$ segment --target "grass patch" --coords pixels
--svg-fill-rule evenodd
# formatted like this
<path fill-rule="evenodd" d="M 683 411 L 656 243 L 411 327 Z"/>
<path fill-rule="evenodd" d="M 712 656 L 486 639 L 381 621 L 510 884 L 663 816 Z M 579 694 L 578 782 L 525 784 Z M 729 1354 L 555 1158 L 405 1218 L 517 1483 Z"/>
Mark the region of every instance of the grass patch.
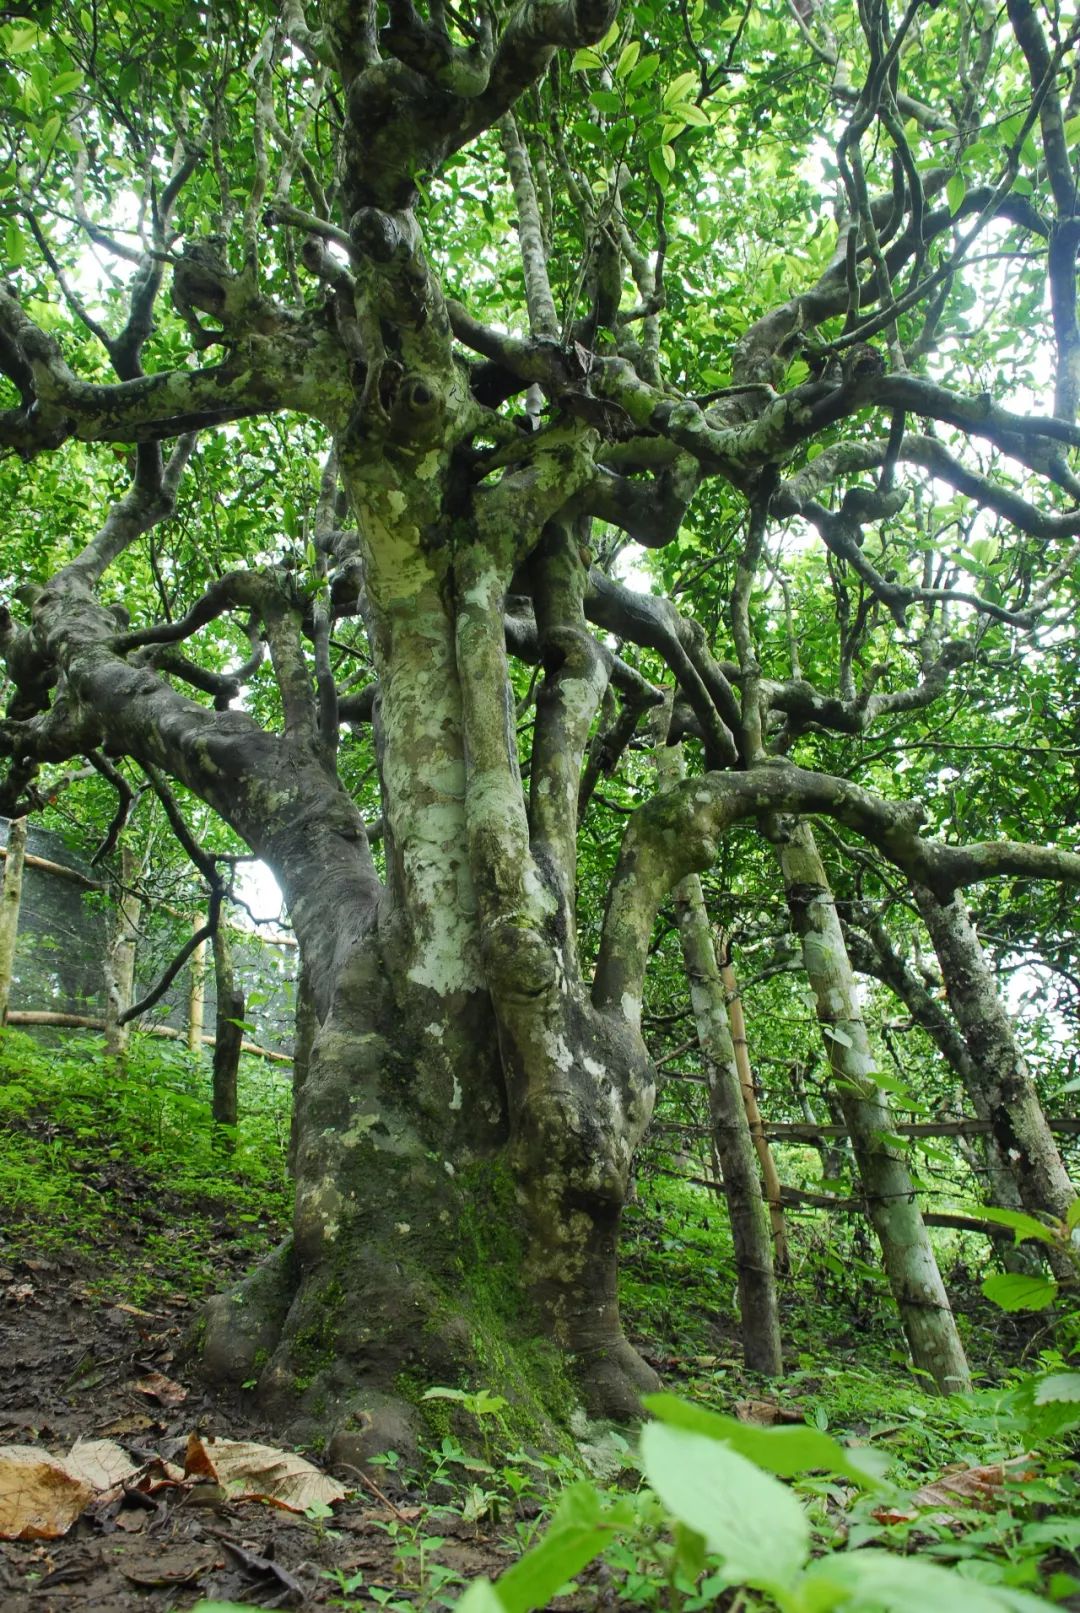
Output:
<path fill-rule="evenodd" d="M 211 1119 L 209 1067 L 180 1047 L 167 1047 L 135 1035 L 122 1075 L 94 1038 L 66 1038 L 62 1050 L 44 1047 L 24 1034 L 0 1031 L 0 1207 L 6 1256 L 45 1251 L 79 1252 L 110 1275 L 110 1286 L 136 1301 L 165 1285 L 195 1297 L 220 1285 L 224 1244 L 228 1263 L 250 1264 L 284 1233 L 292 1192 L 286 1173 L 289 1080 L 254 1058 L 241 1063 L 240 1120 L 228 1154 Z"/>

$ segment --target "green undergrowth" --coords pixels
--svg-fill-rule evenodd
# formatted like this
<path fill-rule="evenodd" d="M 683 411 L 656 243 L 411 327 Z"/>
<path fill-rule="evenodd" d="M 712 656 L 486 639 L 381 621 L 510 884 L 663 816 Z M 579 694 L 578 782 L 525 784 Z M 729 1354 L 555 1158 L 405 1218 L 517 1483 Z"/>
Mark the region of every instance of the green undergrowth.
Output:
<path fill-rule="evenodd" d="M 240 1125 L 226 1136 L 211 1120 L 209 1066 L 182 1049 L 134 1035 L 122 1072 L 105 1056 L 99 1039 L 68 1037 L 61 1050 L 43 1045 L 24 1034 L 0 1031 L 0 1219 L 4 1226 L 3 1255 L 8 1258 L 24 1253 L 65 1252 L 108 1275 L 110 1290 L 136 1301 L 165 1286 L 195 1297 L 221 1284 L 222 1263 L 242 1266 L 256 1261 L 284 1231 L 291 1202 L 285 1167 L 289 1096 L 287 1080 L 260 1060 L 243 1060 L 240 1078 Z"/>

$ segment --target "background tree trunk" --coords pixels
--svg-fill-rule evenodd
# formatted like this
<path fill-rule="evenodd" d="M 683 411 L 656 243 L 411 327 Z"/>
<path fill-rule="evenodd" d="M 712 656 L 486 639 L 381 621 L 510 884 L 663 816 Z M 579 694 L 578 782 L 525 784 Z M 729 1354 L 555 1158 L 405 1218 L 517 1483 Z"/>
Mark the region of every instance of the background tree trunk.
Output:
<path fill-rule="evenodd" d="M 225 925 L 219 915 L 213 938 L 216 998 L 216 1018 L 212 1076 L 212 1113 L 215 1126 L 235 1128 L 238 1117 L 237 1076 L 243 1036 L 244 994 L 235 981 L 231 949 Z"/>
<path fill-rule="evenodd" d="M 915 897 L 938 958 L 949 1002 L 970 1053 L 973 1072 L 982 1087 L 982 1106 L 989 1115 L 995 1141 L 1013 1173 L 1026 1210 L 1063 1219 L 1076 1196 L 1047 1123 L 1034 1084 L 961 892 L 955 890 L 945 901 L 923 885 L 914 886 Z"/>
<path fill-rule="evenodd" d="M 18 930 L 28 826 L 26 816 L 10 821 L 2 887 L 0 891 L 0 1024 L 6 1021 L 11 990 Z"/>
<path fill-rule="evenodd" d="M 762 1195 L 755 1150 L 742 1093 L 724 991 L 699 877 L 693 874 L 682 881 L 675 891 L 676 916 L 707 1087 L 713 1143 L 725 1189 L 737 1274 L 744 1357 L 748 1368 L 771 1377 L 783 1370 L 772 1239 Z M 781 1215 L 776 1257 L 786 1256 Z"/>
<path fill-rule="evenodd" d="M 136 858 L 130 848 L 122 845 L 120 857 L 120 880 L 110 912 L 105 957 L 105 1046 L 109 1054 L 122 1061 L 129 1037 L 129 1025 L 121 1022 L 122 1016 L 133 1004 L 137 938 L 141 904 L 132 888 L 138 873 Z"/>
<path fill-rule="evenodd" d="M 188 1019 L 187 1042 L 190 1052 L 201 1053 L 204 1030 L 205 1005 L 206 945 L 202 940 L 193 952 L 189 961 Z M 197 912 L 192 918 L 192 929 L 196 932 L 202 928 L 203 920 Z"/>
<path fill-rule="evenodd" d="M 885 1268 L 915 1365 L 928 1374 L 944 1393 L 970 1388 L 967 1363 L 906 1163 L 890 1136 L 893 1116 L 882 1092 L 873 1079 L 873 1061 L 857 991 L 827 875 L 809 825 L 802 821 L 778 832 L 781 865 L 793 926 L 801 938 L 804 963 L 823 1031 L 841 1109 L 850 1134 L 870 1218 L 879 1239 Z"/>

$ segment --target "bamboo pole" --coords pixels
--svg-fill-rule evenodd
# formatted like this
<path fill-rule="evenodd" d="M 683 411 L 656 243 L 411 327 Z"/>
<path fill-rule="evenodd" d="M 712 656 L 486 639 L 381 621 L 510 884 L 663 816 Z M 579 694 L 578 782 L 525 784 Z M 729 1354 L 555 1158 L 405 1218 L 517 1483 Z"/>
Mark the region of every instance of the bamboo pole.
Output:
<path fill-rule="evenodd" d="M 6 1020 L 13 977 L 15 953 L 19 922 L 24 862 L 26 857 L 27 819 L 23 816 L 10 822 L 8 847 L 4 848 L 6 852 L 11 849 L 6 861 L 0 900 L 0 1024 Z"/>
<path fill-rule="evenodd" d="M 727 938 L 721 935 L 722 960 L 720 967 L 721 979 L 725 992 L 735 1058 L 749 1130 L 761 1169 L 773 1238 L 775 1265 L 780 1272 L 787 1272 L 790 1262 L 782 1203 L 782 1187 L 775 1161 L 768 1143 L 756 1094 L 749 1054 L 746 1026 L 737 979 L 730 956 Z"/>

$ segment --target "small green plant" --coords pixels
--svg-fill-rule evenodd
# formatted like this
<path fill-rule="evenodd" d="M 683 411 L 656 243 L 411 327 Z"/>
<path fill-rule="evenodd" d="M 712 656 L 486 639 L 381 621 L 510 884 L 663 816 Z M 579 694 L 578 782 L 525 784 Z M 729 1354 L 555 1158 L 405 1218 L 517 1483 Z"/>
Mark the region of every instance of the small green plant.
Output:
<path fill-rule="evenodd" d="M 941 1565 L 876 1549 L 838 1549 L 812 1559 L 812 1525 L 800 1496 L 779 1480 L 823 1468 L 846 1482 L 869 1488 L 883 1483 L 880 1455 L 868 1449 L 848 1449 L 812 1426 L 761 1429 L 662 1394 L 645 1401 L 654 1418 L 641 1433 L 640 1462 L 648 1487 L 635 1497 L 609 1497 L 587 1481 L 566 1489 L 543 1538 L 496 1582 L 476 1580 L 457 1604 L 459 1613 L 529 1613 L 542 1607 L 597 1556 L 626 1574 L 627 1592 L 639 1604 L 690 1613 L 713 1605 L 722 1591 L 740 1589 L 739 1608 L 804 1613 L 936 1613 L 1044 1613 L 1051 1604 L 1014 1587 L 965 1577 L 962 1585 Z M 640 1572 L 643 1544 L 653 1571 Z"/>

